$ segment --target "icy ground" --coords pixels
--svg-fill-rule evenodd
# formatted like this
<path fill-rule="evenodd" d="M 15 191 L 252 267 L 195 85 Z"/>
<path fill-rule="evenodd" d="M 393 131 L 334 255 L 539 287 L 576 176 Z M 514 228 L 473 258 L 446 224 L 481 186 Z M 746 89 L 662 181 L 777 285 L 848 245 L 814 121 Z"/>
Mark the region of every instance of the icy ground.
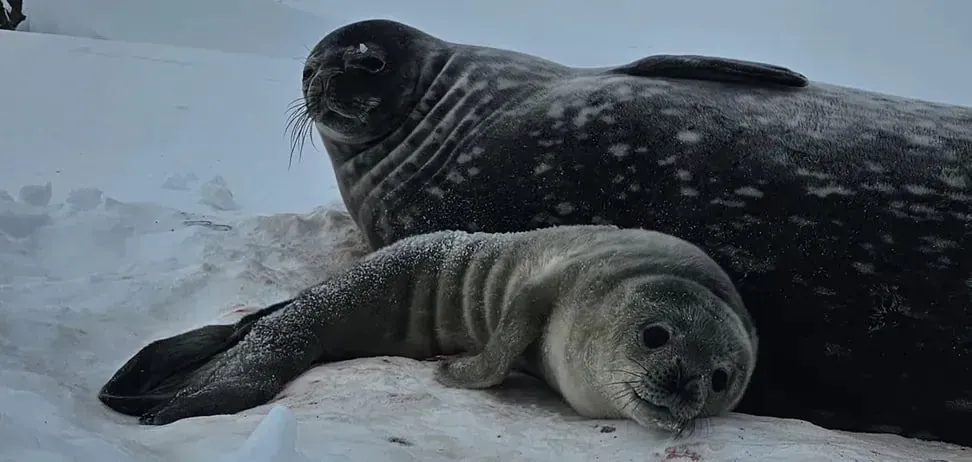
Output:
<path fill-rule="evenodd" d="M 119 366 L 147 342 L 211 322 L 232 322 L 248 310 L 273 302 L 344 267 L 364 251 L 361 240 L 340 203 L 330 166 L 320 150 L 308 149 L 293 169 L 286 170 L 285 106 L 299 94 L 300 59 L 317 38 L 345 20 L 390 15 L 466 40 L 520 48 L 567 61 L 570 47 L 554 48 L 554 33 L 529 42 L 529 20 L 497 13 L 468 14 L 485 22 L 455 26 L 458 13 L 427 7 L 423 16 L 416 7 L 375 0 L 369 11 L 359 3 L 235 0 L 234 9 L 212 7 L 219 1 L 175 0 L 161 3 L 144 0 L 36 0 L 37 10 L 27 10 L 31 30 L 72 36 L 0 32 L 0 82 L 4 88 L 0 115 L 0 462 L 137 461 L 235 462 L 524 460 L 591 461 L 791 461 L 858 460 L 893 461 L 972 461 L 972 449 L 887 435 L 852 434 L 826 430 L 804 422 L 737 415 L 712 420 L 686 439 L 676 441 L 626 422 L 581 420 L 554 395 L 521 376 L 492 391 L 449 390 L 434 383 L 430 363 L 396 358 L 364 359 L 320 366 L 298 378 L 275 402 L 234 415 L 187 419 L 164 427 L 145 427 L 102 406 L 96 391 Z M 759 30 L 784 42 L 799 32 L 799 22 L 768 21 L 773 27 L 760 29 L 758 23 L 709 42 L 726 48 L 709 52 L 782 62 L 823 80 L 859 86 L 893 85 L 840 61 L 841 70 L 821 78 L 814 56 L 782 60 L 746 31 Z M 948 80 L 967 73 L 952 61 L 936 64 L 936 83 L 922 81 L 920 61 L 936 53 L 902 53 L 902 60 L 886 64 L 901 81 L 893 92 L 972 105 L 972 92 L 949 90 Z M 609 54 L 594 40 L 575 50 L 582 65 L 602 65 L 651 53 L 700 51 L 677 49 L 670 41 L 633 51 L 620 44 Z M 754 1 L 705 18 L 713 28 L 754 13 Z M 576 16 L 600 22 L 605 34 L 618 34 L 606 22 L 634 14 L 589 12 Z M 669 29 L 651 36 L 654 41 L 674 33 L 687 13 L 651 23 Z M 497 34 L 490 18 L 520 27 L 520 33 Z M 341 21 L 311 17 L 337 7 L 346 15 Z M 542 0 L 523 7 L 522 14 L 542 14 Z M 904 35 L 905 25 L 890 23 L 886 37 Z M 909 24 L 929 21 L 916 12 Z M 838 49 L 827 56 L 840 62 Z M 944 37 L 948 28 L 931 28 Z"/>

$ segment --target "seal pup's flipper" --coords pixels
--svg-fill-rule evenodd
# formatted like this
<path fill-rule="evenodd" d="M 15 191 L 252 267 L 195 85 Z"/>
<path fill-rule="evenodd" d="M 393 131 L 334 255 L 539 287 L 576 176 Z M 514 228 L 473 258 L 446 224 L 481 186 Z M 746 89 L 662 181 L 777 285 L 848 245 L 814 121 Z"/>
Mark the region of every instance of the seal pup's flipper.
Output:
<path fill-rule="evenodd" d="M 784 67 L 758 62 L 725 58 L 694 55 L 652 55 L 624 65 L 607 69 L 608 73 L 625 74 L 638 77 L 659 77 L 741 83 L 756 85 L 780 85 L 790 87 L 806 87 L 809 83 L 808 77 Z"/>
<path fill-rule="evenodd" d="M 292 300 L 287 300 L 269 306 L 246 316 L 233 325 L 208 325 L 183 333 L 153 342 L 144 347 L 125 363 L 107 382 L 99 391 L 98 398 L 111 409 L 127 415 L 141 416 L 158 406 L 171 400 L 197 370 L 214 357 L 230 348 L 245 336 L 255 322 L 287 305 Z"/>
<path fill-rule="evenodd" d="M 504 308 L 496 328 L 480 352 L 476 354 L 447 359 L 440 363 L 435 372 L 435 379 L 445 386 L 456 388 L 485 389 L 502 383 L 529 347 L 537 342 L 541 337 L 558 291 L 559 272 L 552 272 L 534 281 L 527 283 Z"/>

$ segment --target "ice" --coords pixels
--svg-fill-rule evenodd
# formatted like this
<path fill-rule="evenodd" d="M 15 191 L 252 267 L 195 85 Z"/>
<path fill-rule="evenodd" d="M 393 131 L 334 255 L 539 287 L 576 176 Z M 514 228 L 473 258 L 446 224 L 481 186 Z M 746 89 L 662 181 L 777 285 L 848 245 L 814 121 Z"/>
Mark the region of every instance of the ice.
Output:
<path fill-rule="evenodd" d="M 330 162 L 320 148 L 307 143 L 300 161 L 287 169 L 286 105 L 300 96 L 300 72 L 305 54 L 327 31 L 350 20 L 381 16 L 404 20 L 451 39 L 519 49 L 577 65 L 608 65 L 654 53 L 707 53 L 780 63 L 820 80 L 952 103 L 972 104 L 972 88 L 966 83 L 972 64 L 961 59 L 972 34 L 964 22 L 972 13 L 967 3 L 845 0 L 836 8 L 826 2 L 796 2 L 779 8 L 756 0 L 652 3 L 618 0 L 609 8 L 581 0 L 509 2 L 274 0 L 39 0 L 26 2 L 27 32 L 1 32 L 0 173 L 0 461 L 255 461 L 449 461 L 453 460 L 664 461 L 972 460 L 972 449 L 890 435 L 855 434 L 824 429 L 805 422 L 733 414 L 707 422 L 688 438 L 675 440 L 622 421 L 593 421 L 580 418 L 550 392 L 522 376 L 489 391 L 445 389 L 434 382 L 431 363 L 400 358 L 361 359 L 316 367 L 294 381 L 274 402 L 233 415 L 189 419 L 161 427 L 145 427 L 104 407 L 96 398 L 97 389 L 132 353 L 152 340 L 212 322 L 229 322 L 341 270 L 364 253 L 364 242 L 342 206 Z"/>

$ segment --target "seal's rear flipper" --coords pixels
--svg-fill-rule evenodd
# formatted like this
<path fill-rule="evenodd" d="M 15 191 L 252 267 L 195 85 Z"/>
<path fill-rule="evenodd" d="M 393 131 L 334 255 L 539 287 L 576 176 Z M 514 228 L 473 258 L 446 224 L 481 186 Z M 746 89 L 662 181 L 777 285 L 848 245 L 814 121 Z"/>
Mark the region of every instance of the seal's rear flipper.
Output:
<path fill-rule="evenodd" d="M 606 72 L 645 77 L 660 77 L 742 83 L 757 85 L 779 85 L 791 87 L 806 87 L 810 82 L 804 75 L 783 67 L 757 62 L 724 58 L 693 55 L 655 55 L 643 58 L 621 66 L 610 68 Z"/>
<path fill-rule="evenodd" d="M 209 325 L 151 343 L 143 348 L 124 364 L 101 389 L 98 396 L 99 400 L 115 411 L 128 415 L 141 416 L 160 405 L 169 402 L 206 363 L 235 345 L 248 333 L 254 322 L 286 306 L 292 300 L 287 300 L 269 306 L 247 316 L 234 325 Z"/>

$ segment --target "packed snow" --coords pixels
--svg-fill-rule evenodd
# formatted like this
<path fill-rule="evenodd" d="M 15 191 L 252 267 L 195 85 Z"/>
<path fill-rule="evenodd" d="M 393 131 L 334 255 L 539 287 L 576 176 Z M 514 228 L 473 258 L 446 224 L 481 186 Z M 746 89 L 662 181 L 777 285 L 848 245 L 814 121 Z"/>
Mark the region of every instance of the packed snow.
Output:
<path fill-rule="evenodd" d="M 287 169 L 286 106 L 298 96 L 302 57 L 330 29 L 368 16 L 397 18 L 453 40 L 513 48 L 577 65 L 610 65 L 654 53 L 703 53 L 770 61 L 792 67 L 814 79 L 972 106 L 972 91 L 965 80 L 972 63 L 956 59 L 972 41 L 972 31 L 963 22 L 972 12 L 964 2 L 913 3 L 888 0 L 879 11 L 868 1 L 814 2 L 667 2 L 662 6 L 618 0 L 610 10 L 577 0 L 469 4 L 439 0 L 346 2 L 291 0 L 37 0 L 25 2 L 26 23 L 16 32 L 1 32 L 0 175 L 0 461 L 178 461 L 275 462 L 507 460 L 614 461 L 972 460 L 972 449 L 896 436 L 830 431 L 805 422 L 734 414 L 706 422 L 693 435 L 677 440 L 624 421 L 582 420 L 556 396 L 529 378 L 515 376 L 499 389 L 484 391 L 445 389 L 432 379 L 432 363 L 398 358 L 363 359 L 318 366 L 294 381 L 274 402 L 234 415 L 188 419 L 160 427 L 145 427 L 104 407 L 96 398 L 97 390 L 123 362 L 148 342 L 208 323 L 227 323 L 343 269 L 366 251 L 363 241 L 341 203 L 329 162 L 322 150 L 307 143 L 300 162 Z"/>

